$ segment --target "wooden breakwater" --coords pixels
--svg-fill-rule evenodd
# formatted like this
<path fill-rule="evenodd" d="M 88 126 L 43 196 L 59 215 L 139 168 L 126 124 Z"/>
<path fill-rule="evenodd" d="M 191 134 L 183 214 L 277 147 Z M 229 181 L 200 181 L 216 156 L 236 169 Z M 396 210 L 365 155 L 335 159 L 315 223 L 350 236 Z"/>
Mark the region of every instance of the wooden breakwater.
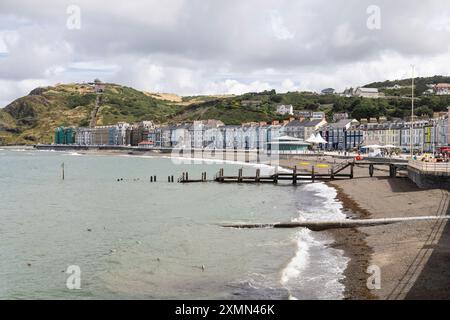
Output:
<path fill-rule="evenodd" d="M 364 219 L 354 220 L 350 219 L 346 220 L 310 221 L 291 222 L 279 223 L 247 223 L 221 224 L 220 226 L 225 228 L 244 229 L 265 229 L 270 228 L 277 229 L 306 228 L 315 231 L 321 231 L 333 229 L 339 229 L 361 227 L 367 227 L 380 226 L 401 223 L 427 221 L 434 221 L 449 220 L 450 216 L 423 216 L 421 217 L 386 218 L 384 219 Z"/>
<path fill-rule="evenodd" d="M 266 183 L 275 184 L 282 182 L 288 182 L 295 186 L 300 182 L 330 181 L 344 179 L 354 179 L 354 166 L 367 167 L 369 171 L 369 175 L 373 177 L 376 166 L 388 167 L 389 177 L 395 178 L 399 170 L 406 170 L 406 166 L 404 163 L 368 162 L 363 162 L 347 161 L 334 166 L 325 173 L 316 170 L 314 166 L 310 167 L 310 172 L 299 172 L 297 166 L 293 167 L 292 172 L 285 173 L 275 172 L 274 174 L 262 176 L 260 169 L 256 169 L 255 175 L 244 175 L 242 168 L 238 169 L 237 175 L 224 175 L 224 169 L 220 169 L 216 174 L 212 180 L 208 180 L 206 176 L 206 172 L 202 173 L 201 179 L 192 179 L 188 172 L 184 172 L 178 179 L 178 183 L 199 183 L 211 181 L 221 183 L 235 183 L 262 184 Z"/>
<path fill-rule="evenodd" d="M 214 177 L 212 181 L 222 183 L 266 183 L 277 184 L 283 181 L 290 182 L 295 185 L 302 181 L 328 181 L 338 179 L 352 179 L 354 174 L 353 171 L 355 164 L 350 162 L 336 169 L 331 169 L 329 173 L 316 173 L 313 165 L 311 173 L 298 172 L 297 167 L 293 168 L 292 173 L 281 173 L 277 172 L 273 174 L 264 176 L 261 175 L 261 170 L 257 168 L 254 176 L 244 176 L 242 168 L 238 169 L 237 175 L 230 175 L 228 176 L 224 174 L 224 169 L 220 169 L 218 173 Z M 188 172 L 183 172 L 183 173 L 178 180 L 179 183 L 184 183 L 207 182 L 206 173 L 202 173 L 202 179 L 190 179 L 190 176 Z M 350 173 L 342 173 L 346 168 L 350 168 Z"/>

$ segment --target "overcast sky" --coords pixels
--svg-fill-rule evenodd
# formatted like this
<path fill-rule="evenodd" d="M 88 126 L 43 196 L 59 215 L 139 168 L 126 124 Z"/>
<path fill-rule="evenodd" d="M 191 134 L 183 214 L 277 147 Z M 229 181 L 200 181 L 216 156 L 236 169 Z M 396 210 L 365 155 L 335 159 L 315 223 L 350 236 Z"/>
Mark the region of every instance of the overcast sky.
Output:
<path fill-rule="evenodd" d="M 372 81 L 406 78 L 411 74 L 410 65 L 415 63 L 418 76 L 450 74 L 450 1 L 446 0 L 368 0 L 132 0 L 122 1 L 102 0 L 41 1 L 0 0 L 0 107 L 38 86 L 51 85 L 58 83 L 91 81 L 96 78 L 154 92 L 171 92 L 183 95 L 223 93 L 240 93 L 274 88 L 278 91 L 315 90 L 332 87 L 342 91 L 345 87 L 362 85 Z M 77 6 L 80 10 L 79 20 L 76 10 L 71 5 Z"/>

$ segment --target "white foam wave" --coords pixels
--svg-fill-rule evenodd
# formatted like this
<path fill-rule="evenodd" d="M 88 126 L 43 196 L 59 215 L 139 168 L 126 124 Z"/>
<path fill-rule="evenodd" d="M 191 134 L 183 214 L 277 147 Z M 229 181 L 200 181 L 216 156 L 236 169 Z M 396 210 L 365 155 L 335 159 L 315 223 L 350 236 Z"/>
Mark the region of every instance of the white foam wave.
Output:
<path fill-rule="evenodd" d="M 292 260 L 288 264 L 282 272 L 281 281 L 282 285 L 287 285 L 290 280 L 293 279 L 298 278 L 299 276 L 308 264 L 309 260 L 309 251 L 310 245 L 314 240 L 311 236 L 307 229 L 303 229 L 296 234 L 297 251 L 296 254 Z"/>
<path fill-rule="evenodd" d="M 342 299 L 345 288 L 340 282 L 343 277 L 343 273 L 347 267 L 348 261 L 342 250 L 331 248 L 333 240 L 324 235 L 318 235 L 307 229 L 301 229 L 296 234 L 295 239 L 297 246 L 296 254 L 282 271 L 280 283 L 291 293 L 290 299 L 295 299 L 299 298 L 297 294 L 303 297 L 305 291 L 313 291 L 315 296 L 307 296 L 307 298 L 331 299 Z M 313 203 L 311 207 L 299 210 L 299 216 L 293 220 L 298 221 L 302 221 L 310 219 L 344 219 L 345 215 L 342 211 L 342 204 L 336 200 L 337 190 L 322 183 L 304 185 L 301 191 L 313 193 L 317 203 Z"/>
<path fill-rule="evenodd" d="M 81 154 L 76 152 L 72 152 L 67 155 L 71 156 L 84 156 Z"/>

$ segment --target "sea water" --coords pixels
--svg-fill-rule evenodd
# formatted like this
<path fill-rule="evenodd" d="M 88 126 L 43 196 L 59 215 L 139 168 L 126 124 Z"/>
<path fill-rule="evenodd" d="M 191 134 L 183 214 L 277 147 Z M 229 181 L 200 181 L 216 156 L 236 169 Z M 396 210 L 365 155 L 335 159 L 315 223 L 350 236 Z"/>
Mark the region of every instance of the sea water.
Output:
<path fill-rule="evenodd" d="M 258 185 L 205 183 L 191 184 L 167 183 L 167 177 L 174 174 L 175 180 L 186 170 L 192 179 L 199 179 L 205 170 L 210 178 L 222 167 L 226 174 L 235 175 L 244 164 L 222 164 L 198 161 L 193 165 L 176 163 L 170 158 L 102 155 L 85 155 L 73 152 L 47 152 L 24 149 L 7 149 L 0 152 L 0 298 L 5 299 L 319 299 L 342 299 L 344 287 L 341 282 L 348 261 L 343 252 L 331 247 L 333 240 L 328 234 L 312 232 L 306 229 L 285 229 L 240 230 L 221 228 L 220 223 L 241 222 L 282 222 L 309 219 L 338 219 L 345 218 L 333 189 L 321 183 L 298 185 Z M 72 290 L 67 286 L 70 275 L 66 272 L 71 265 L 80 269 L 80 289 Z M 245 165 L 244 174 L 254 175 L 255 167 Z M 273 168 L 261 165 L 262 174 L 269 174 Z M 65 166 L 65 180 L 61 178 L 61 163 Z M 151 183 L 149 177 L 157 175 L 157 183 Z"/>

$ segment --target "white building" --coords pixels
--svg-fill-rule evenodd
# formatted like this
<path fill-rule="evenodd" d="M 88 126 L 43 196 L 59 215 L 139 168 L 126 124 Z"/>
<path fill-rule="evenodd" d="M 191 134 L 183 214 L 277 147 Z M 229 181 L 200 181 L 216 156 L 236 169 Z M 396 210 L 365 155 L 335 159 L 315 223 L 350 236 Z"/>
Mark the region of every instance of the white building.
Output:
<path fill-rule="evenodd" d="M 360 87 L 356 89 L 354 93 L 354 96 L 360 97 L 371 98 L 379 98 L 380 96 L 379 90 L 376 88 L 366 88 Z"/>
<path fill-rule="evenodd" d="M 89 128 L 78 128 L 76 129 L 75 138 L 75 143 L 78 145 L 86 146 L 94 144 L 93 143 L 93 130 L 95 129 Z"/>
<path fill-rule="evenodd" d="M 277 107 L 277 114 L 284 115 L 294 115 L 294 109 L 292 105 L 281 105 Z"/>
<path fill-rule="evenodd" d="M 311 118 L 312 119 L 325 119 L 326 117 L 326 116 L 325 112 L 313 112 Z"/>

